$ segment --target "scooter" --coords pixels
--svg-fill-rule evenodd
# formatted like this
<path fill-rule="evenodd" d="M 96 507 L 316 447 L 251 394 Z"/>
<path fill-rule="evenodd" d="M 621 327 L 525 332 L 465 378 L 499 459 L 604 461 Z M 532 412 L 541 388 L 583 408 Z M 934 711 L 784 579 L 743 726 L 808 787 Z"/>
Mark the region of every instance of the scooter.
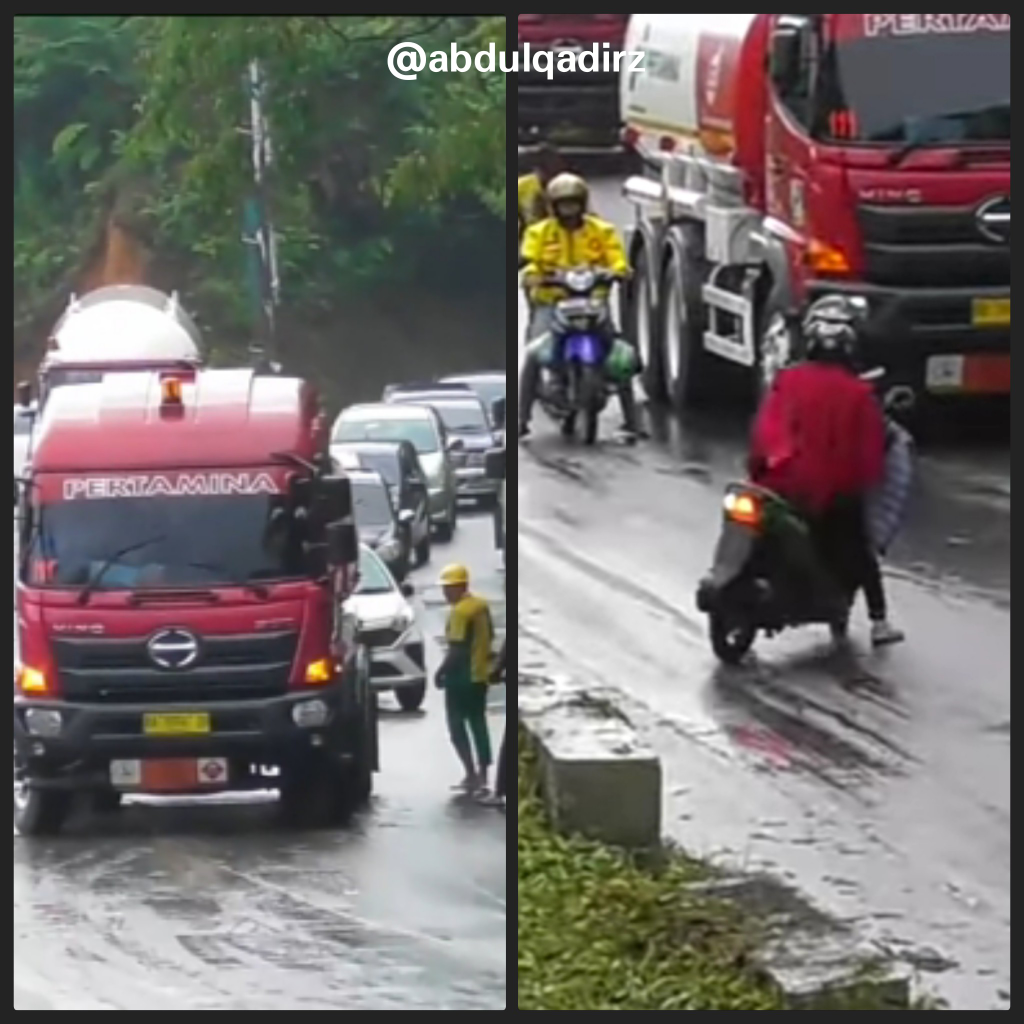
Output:
<path fill-rule="evenodd" d="M 733 483 L 727 490 L 724 502 L 724 521 L 711 572 L 699 585 L 696 607 L 708 616 L 711 645 L 717 658 L 727 665 L 737 665 L 746 657 L 761 632 L 771 637 L 789 628 L 815 624 L 829 625 L 836 640 L 845 637 L 855 595 L 842 593 L 821 564 L 806 522 L 792 506 L 773 492 L 749 483 Z"/>
<path fill-rule="evenodd" d="M 543 284 L 563 289 L 569 296 L 556 304 L 551 338 L 547 343 L 561 348 L 560 367 L 543 369 L 538 399 L 546 412 L 561 427 L 564 438 L 575 438 L 578 421 L 582 417 L 585 444 L 594 445 L 598 440 L 600 418 L 615 390 L 605 370 L 609 344 L 607 339 L 614 335 L 608 300 L 593 297 L 598 288 L 611 286 L 617 279 L 610 272 L 585 268 L 561 272 L 547 277 Z"/>

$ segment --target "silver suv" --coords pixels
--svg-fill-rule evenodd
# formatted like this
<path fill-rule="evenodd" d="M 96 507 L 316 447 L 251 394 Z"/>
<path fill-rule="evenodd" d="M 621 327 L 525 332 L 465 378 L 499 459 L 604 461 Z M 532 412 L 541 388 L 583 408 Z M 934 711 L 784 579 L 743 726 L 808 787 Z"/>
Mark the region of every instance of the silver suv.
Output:
<path fill-rule="evenodd" d="M 415 447 L 427 479 L 431 522 L 442 540 L 451 541 L 458 526 L 459 510 L 458 482 L 451 455 L 463 447 L 461 440 L 451 438 L 438 414 L 425 406 L 373 404 L 354 406 L 342 412 L 335 423 L 330 444 L 337 445 L 370 442 L 389 442 L 408 441 Z"/>

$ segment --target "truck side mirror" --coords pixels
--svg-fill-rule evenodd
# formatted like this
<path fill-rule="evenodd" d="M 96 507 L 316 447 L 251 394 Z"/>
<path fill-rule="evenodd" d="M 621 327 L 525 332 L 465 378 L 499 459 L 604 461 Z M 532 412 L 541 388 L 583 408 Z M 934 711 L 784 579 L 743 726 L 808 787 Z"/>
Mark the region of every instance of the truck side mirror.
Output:
<path fill-rule="evenodd" d="M 313 521 L 318 524 L 323 524 L 324 528 L 333 523 L 352 519 L 354 515 L 354 506 L 350 479 L 345 476 L 330 475 L 318 478 L 313 493 L 312 503 Z"/>
<path fill-rule="evenodd" d="M 328 526 L 326 540 L 326 551 L 329 570 L 333 570 L 358 563 L 360 556 L 360 547 L 357 527 L 351 522 L 340 522 L 336 521 Z"/>
<path fill-rule="evenodd" d="M 25 410 L 32 410 L 34 403 L 34 390 L 33 385 L 29 382 L 22 382 L 18 385 L 17 392 L 17 398 L 19 406 Z"/>
<path fill-rule="evenodd" d="M 505 481 L 506 477 L 506 450 L 503 448 L 489 452 L 486 456 L 486 474 L 489 479 Z"/>
<path fill-rule="evenodd" d="M 506 399 L 497 399 L 492 406 L 492 419 L 497 430 L 505 430 L 506 426 Z"/>

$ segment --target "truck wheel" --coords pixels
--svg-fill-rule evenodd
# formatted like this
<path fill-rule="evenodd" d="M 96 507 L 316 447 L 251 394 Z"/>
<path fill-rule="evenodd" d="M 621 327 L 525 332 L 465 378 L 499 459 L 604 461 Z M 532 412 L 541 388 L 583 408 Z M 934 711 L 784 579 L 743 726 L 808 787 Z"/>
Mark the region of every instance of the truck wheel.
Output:
<path fill-rule="evenodd" d="M 642 383 L 648 399 L 653 403 L 665 403 L 668 398 L 661 347 L 657 334 L 658 319 L 651 287 L 650 263 L 646 247 L 641 247 L 636 257 L 634 273 L 630 287 L 622 289 L 623 300 L 621 316 L 621 323 L 625 334 L 638 353 L 642 369 Z"/>
<path fill-rule="evenodd" d="M 329 828 L 344 824 L 348 819 L 352 805 L 349 775 L 346 766 L 325 751 L 309 751 L 283 767 L 280 793 L 281 811 L 287 825 L 300 828 Z"/>
<path fill-rule="evenodd" d="M 124 794 L 114 789 L 104 789 L 93 794 L 92 807 L 94 813 L 101 816 L 108 816 L 117 814 L 124 807 Z"/>
<path fill-rule="evenodd" d="M 64 792 L 33 789 L 17 775 L 17 765 L 15 761 L 15 771 L 13 797 L 13 815 L 14 827 L 18 834 L 25 838 L 49 838 L 57 836 L 62 832 L 73 806 L 71 795 Z"/>
<path fill-rule="evenodd" d="M 714 397 L 715 357 L 704 349 L 703 338 L 706 322 L 702 293 L 706 275 L 699 230 L 695 227 L 687 227 L 675 234 L 663 272 L 660 290 L 659 333 L 662 344 L 667 389 L 672 406 L 680 413 L 699 407 Z"/>

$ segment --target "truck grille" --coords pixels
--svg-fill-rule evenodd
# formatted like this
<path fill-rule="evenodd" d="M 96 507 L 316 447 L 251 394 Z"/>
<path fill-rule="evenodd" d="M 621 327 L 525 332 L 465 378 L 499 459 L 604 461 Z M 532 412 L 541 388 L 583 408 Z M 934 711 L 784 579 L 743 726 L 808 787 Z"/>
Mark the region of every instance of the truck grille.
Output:
<path fill-rule="evenodd" d="M 1010 287 L 1010 238 L 1003 243 L 986 239 L 979 227 L 977 207 L 862 206 L 857 209 L 864 242 L 866 264 L 865 275 L 868 283 L 891 287 L 925 288 L 968 287 Z"/>
<path fill-rule="evenodd" d="M 147 640 L 54 639 L 53 647 L 64 695 L 69 702 L 87 704 L 201 704 L 225 701 L 263 700 L 283 695 L 287 692 L 298 647 L 298 633 L 290 633 L 204 638 L 201 660 L 192 668 L 179 672 L 169 672 L 155 668 L 147 655 Z"/>

